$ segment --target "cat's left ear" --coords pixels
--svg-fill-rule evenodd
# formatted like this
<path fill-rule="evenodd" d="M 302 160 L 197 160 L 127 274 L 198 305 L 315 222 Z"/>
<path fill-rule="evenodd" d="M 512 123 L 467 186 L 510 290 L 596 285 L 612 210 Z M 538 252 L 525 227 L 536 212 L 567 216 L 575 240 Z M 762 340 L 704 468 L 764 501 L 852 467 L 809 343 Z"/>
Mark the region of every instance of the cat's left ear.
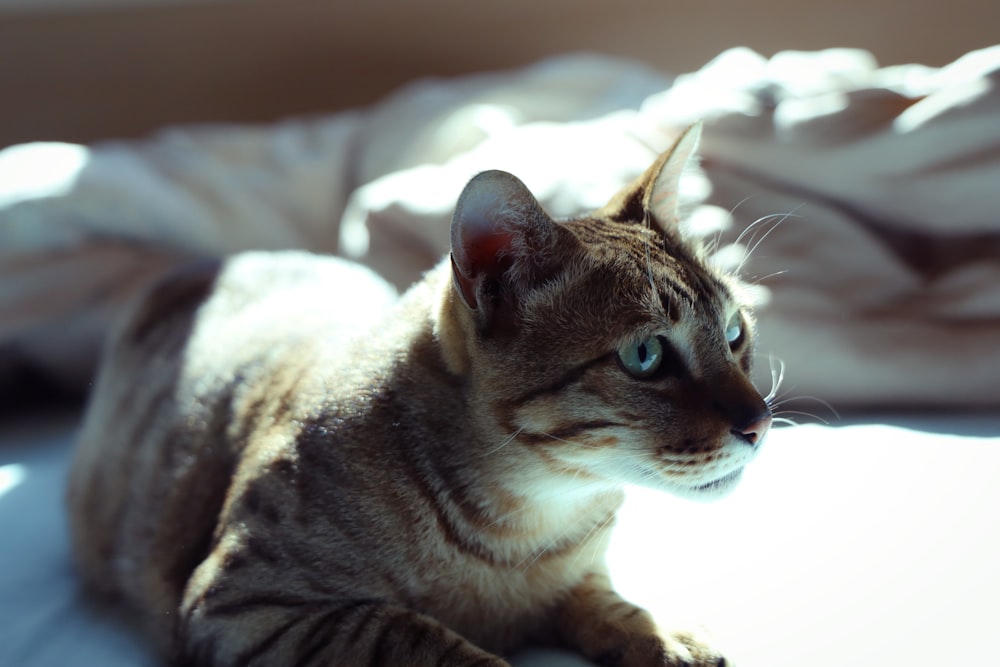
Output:
<path fill-rule="evenodd" d="M 696 154 L 702 131 L 702 122 L 697 122 L 686 129 L 678 138 L 672 147 L 663 153 L 638 179 L 621 191 L 603 208 L 596 214 L 623 222 L 643 222 L 647 220 L 655 227 L 663 231 L 675 229 L 679 221 L 679 191 L 681 175 Z"/>
<path fill-rule="evenodd" d="M 452 264 L 455 287 L 465 304 L 476 313 L 481 329 L 492 331 L 508 330 L 515 325 L 519 302 L 525 291 L 543 282 L 553 274 L 559 263 L 557 249 L 565 232 L 547 214 L 525 185 L 513 175 L 506 172 L 494 170 L 480 173 L 467 184 L 458 201 L 451 226 Z"/>

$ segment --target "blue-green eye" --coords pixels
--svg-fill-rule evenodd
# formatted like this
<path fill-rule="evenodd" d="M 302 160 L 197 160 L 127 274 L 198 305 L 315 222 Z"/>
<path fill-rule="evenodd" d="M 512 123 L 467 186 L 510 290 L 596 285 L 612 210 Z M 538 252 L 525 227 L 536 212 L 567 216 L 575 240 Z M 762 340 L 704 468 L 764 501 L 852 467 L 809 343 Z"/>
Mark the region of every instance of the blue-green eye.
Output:
<path fill-rule="evenodd" d="M 629 374 L 638 379 L 648 378 L 655 374 L 662 364 L 664 356 L 663 344 L 660 338 L 655 335 L 639 342 L 623 345 L 618 351 L 618 356 L 622 366 Z"/>
<path fill-rule="evenodd" d="M 731 349 L 735 350 L 741 345 L 744 335 L 742 318 L 739 312 L 732 315 L 726 326 L 725 335 L 727 341 Z"/>

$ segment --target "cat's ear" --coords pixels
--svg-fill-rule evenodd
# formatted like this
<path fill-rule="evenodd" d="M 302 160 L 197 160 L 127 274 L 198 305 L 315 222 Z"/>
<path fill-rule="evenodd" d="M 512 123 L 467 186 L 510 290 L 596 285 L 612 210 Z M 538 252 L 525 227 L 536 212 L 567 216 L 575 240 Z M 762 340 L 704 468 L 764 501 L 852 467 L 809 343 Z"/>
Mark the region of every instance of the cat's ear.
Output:
<path fill-rule="evenodd" d="M 548 216 L 522 181 L 507 172 L 493 170 L 478 174 L 466 186 L 459 198 L 451 225 L 451 257 L 455 287 L 466 305 L 476 311 L 481 326 L 487 328 L 508 327 L 514 324 L 516 301 L 522 291 L 549 277 L 555 268 L 554 250 L 561 231 L 558 224 Z"/>
<path fill-rule="evenodd" d="M 671 148 L 664 152 L 638 179 L 621 191 L 603 208 L 596 214 L 622 222 L 648 222 L 662 231 L 675 229 L 679 221 L 679 192 L 681 176 L 696 153 L 701 136 L 702 124 L 698 122 L 689 127 L 680 135 Z"/>

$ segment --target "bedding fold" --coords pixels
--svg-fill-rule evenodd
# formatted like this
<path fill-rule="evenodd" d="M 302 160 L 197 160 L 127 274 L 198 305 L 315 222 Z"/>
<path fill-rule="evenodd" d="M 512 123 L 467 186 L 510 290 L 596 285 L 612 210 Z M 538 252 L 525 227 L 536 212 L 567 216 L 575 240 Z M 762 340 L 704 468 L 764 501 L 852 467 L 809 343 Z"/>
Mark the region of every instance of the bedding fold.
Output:
<path fill-rule="evenodd" d="M 784 367 L 783 398 L 811 397 L 841 408 L 996 408 L 1000 402 L 1000 172 L 1000 47 L 970 53 L 943 69 L 912 65 L 881 68 L 863 51 L 784 52 L 768 59 L 743 48 L 726 52 L 698 71 L 672 79 L 638 64 L 588 55 L 562 57 L 524 70 L 412 84 L 370 109 L 256 126 L 174 127 L 143 141 L 119 141 L 93 145 L 31 144 L 0 150 L 0 355 L 34 365 L 65 386 L 86 387 L 105 331 L 142 289 L 163 272 L 192 259 L 256 249 L 299 248 L 354 257 L 404 287 L 446 252 L 451 209 L 467 178 L 484 169 L 505 169 L 520 176 L 554 215 L 569 216 L 593 209 L 640 172 L 693 120 L 705 120 L 701 170 L 685 182 L 686 201 L 723 257 L 736 257 L 745 278 L 767 289 L 769 297 L 760 314 L 760 382 L 767 390 L 772 368 Z"/>

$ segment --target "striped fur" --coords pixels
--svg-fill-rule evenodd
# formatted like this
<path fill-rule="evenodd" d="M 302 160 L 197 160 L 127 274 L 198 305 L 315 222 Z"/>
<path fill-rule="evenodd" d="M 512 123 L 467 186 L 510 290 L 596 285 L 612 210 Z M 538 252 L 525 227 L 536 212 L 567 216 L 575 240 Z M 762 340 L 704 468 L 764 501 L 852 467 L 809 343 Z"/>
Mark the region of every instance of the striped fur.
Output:
<path fill-rule="evenodd" d="M 455 212 L 452 254 L 361 335 L 345 323 L 336 290 L 367 288 L 341 272 L 342 262 L 295 253 L 253 254 L 187 271 L 162 282 L 110 343 L 80 437 L 68 491 L 76 556 L 82 576 L 91 587 L 139 611 L 166 654 L 178 665 L 501 667 L 505 653 L 530 641 L 572 647 L 599 664 L 626 667 L 726 664 L 715 651 L 686 636 L 660 632 L 647 613 L 616 596 L 609 584 L 602 559 L 625 483 L 639 483 L 693 496 L 717 496 L 732 485 L 759 445 L 767 407 L 749 382 L 750 319 L 735 282 L 710 270 L 677 233 L 672 189 L 694 143 L 690 134 L 607 207 L 589 217 L 557 223 L 549 219 L 518 180 L 495 171 L 470 182 Z M 643 381 L 629 374 L 619 350 L 653 335 L 663 342 L 663 370 Z M 726 325 L 740 320 L 747 334 L 727 342 Z"/>

